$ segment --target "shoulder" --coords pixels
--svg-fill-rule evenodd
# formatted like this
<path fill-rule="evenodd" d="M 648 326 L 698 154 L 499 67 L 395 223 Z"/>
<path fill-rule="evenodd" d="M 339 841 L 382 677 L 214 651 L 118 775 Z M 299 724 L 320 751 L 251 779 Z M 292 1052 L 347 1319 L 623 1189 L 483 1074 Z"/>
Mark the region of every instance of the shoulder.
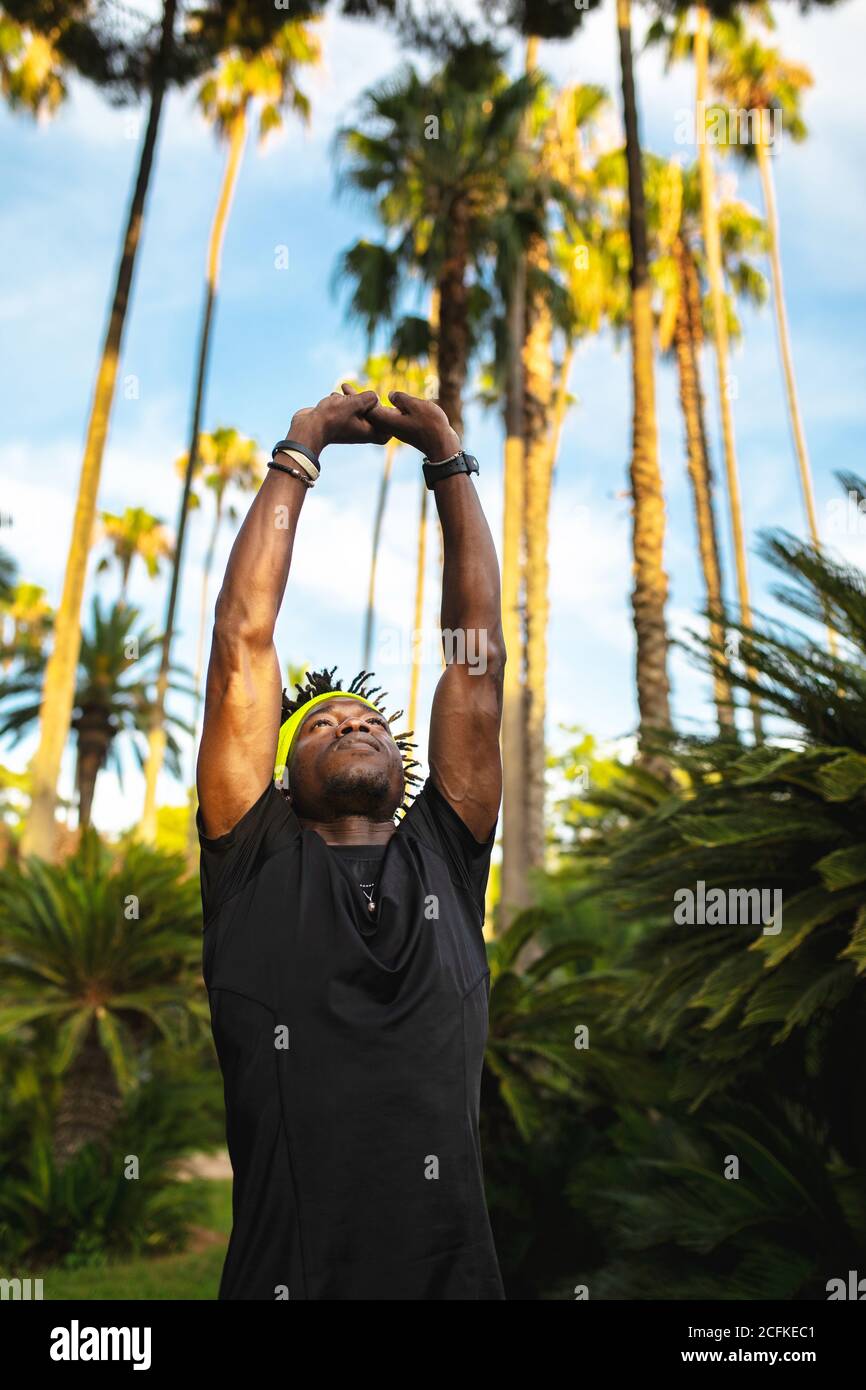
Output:
<path fill-rule="evenodd" d="M 429 776 L 403 818 L 397 833 L 411 836 L 433 850 L 445 861 L 452 879 L 469 894 L 483 922 L 485 893 L 496 832 L 495 822 L 485 842 L 478 841 Z"/>
<path fill-rule="evenodd" d="M 497 821 L 484 841 L 478 841 L 465 822 L 436 785 L 432 777 L 428 776 L 419 792 L 413 800 L 401 824 L 417 832 L 430 831 L 437 837 L 444 833 L 458 838 L 470 854 L 482 854 L 491 850 L 494 844 Z"/>
<path fill-rule="evenodd" d="M 301 833 L 300 825 L 290 803 L 270 780 L 259 797 L 231 829 L 217 838 L 204 835 L 200 811 L 196 818 L 201 854 L 200 869 L 203 910 L 205 925 L 223 903 L 246 886 L 257 870 L 270 856 L 291 844 Z"/>

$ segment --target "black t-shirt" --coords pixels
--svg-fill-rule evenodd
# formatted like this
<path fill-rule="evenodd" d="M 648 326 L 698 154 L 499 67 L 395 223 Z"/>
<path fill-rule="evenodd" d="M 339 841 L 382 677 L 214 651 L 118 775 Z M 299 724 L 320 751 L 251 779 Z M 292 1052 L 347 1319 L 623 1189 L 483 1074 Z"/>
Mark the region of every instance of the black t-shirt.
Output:
<path fill-rule="evenodd" d="M 374 934 L 376 930 L 375 914 L 377 909 L 376 894 L 379 873 L 387 845 L 350 845 L 330 846 L 331 852 L 339 857 L 357 883 L 363 895 L 368 919 L 360 928 L 365 937 Z"/>
<path fill-rule="evenodd" d="M 288 802 L 272 784 L 229 834 L 212 840 L 200 833 L 204 938 L 203 961 L 215 1041 L 224 1080 L 228 1145 L 234 1171 L 233 1227 L 219 1294 L 222 1299 L 483 1300 L 504 1298 L 485 1202 L 478 1125 L 481 1074 L 486 1037 L 489 975 L 482 932 L 485 890 L 495 829 L 482 845 L 428 779 L 385 847 L 331 847 L 316 831 L 302 829 Z M 371 914 L 362 887 L 373 879 L 376 910 Z"/>

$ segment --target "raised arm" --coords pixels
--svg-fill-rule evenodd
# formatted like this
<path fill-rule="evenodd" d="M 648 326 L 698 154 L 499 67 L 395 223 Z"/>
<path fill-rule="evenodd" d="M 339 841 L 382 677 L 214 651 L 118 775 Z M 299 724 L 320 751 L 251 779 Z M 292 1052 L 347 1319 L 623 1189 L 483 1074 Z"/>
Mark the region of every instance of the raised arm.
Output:
<path fill-rule="evenodd" d="M 204 722 L 197 767 L 197 788 L 205 834 L 212 838 L 228 832 L 261 795 L 273 775 L 280 721 L 282 675 L 273 636 L 290 569 L 296 527 L 308 488 L 302 481 L 276 469 L 269 469 L 234 542 L 217 603 L 206 689 Z M 384 442 L 366 413 L 378 402 L 374 392 L 354 393 L 346 386 L 341 393 L 332 393 L 314 407 L 294 414 L 288 435 L 318 456 L 330 442 Z M 277 460 L 292 466 L 290 458 Z"/>
<path fill-rule="evenodd" d="M 497 820 L 502 792 L 502 772 L 499 741 L 502 712 L 503 675 L 506 657 L 502 629 L 499 567 L 493 540 L 471 477 L 458 473 L 435 483 L 433 491 L 443 532 L 444 566 L 440 617 L 446 666 L 434 693 L 429 738 L 429 766 L 432 781 L 479 842 L 486 840 Z M 461 443 L 439 405 L 394 391 L 390 397 L 397 412 L 378 406 L 369 417 L 398 438 L 415 447 L 434 463 L 454 455 Z"/>

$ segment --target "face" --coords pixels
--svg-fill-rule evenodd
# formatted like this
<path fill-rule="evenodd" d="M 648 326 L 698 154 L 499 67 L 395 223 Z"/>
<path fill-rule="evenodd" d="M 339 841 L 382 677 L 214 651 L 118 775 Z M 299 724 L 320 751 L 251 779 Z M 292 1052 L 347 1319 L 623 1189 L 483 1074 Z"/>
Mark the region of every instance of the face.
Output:
<path fill-rule="evenodd" d="M 402 757 L 385 718 L 377 711 L 355 700 L 341 697 L 319 703 L 304 720 L 294 742 L 289 765 L 289 789 L 295 811 L 302 819 L 326 821 L 353 815 L 384 821 L 391 820 L 404 795 L 404 777 Z"/>

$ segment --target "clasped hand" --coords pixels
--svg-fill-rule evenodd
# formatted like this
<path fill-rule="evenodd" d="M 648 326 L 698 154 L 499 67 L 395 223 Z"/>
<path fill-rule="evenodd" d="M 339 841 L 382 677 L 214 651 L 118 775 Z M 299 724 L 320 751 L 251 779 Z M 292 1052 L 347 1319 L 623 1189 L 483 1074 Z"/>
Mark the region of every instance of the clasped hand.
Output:
<path fill-rule="evenodd" d="M 451 456 L 460 449 L 460 441 L 441 407 L 434 401 L 417 398 L 400 391 L 391 391 L 389 398 L 394 408 L 383 406 L 374 390 L 358 392 L 344 382 L 341 392 L 332 392 L 313 407 L 300 410 L 292 418 L 289 436 L 318 453 L 330 443 L 372 443 L 384 446 L 392 437 L 418 449 L 434 462 Z"/>

